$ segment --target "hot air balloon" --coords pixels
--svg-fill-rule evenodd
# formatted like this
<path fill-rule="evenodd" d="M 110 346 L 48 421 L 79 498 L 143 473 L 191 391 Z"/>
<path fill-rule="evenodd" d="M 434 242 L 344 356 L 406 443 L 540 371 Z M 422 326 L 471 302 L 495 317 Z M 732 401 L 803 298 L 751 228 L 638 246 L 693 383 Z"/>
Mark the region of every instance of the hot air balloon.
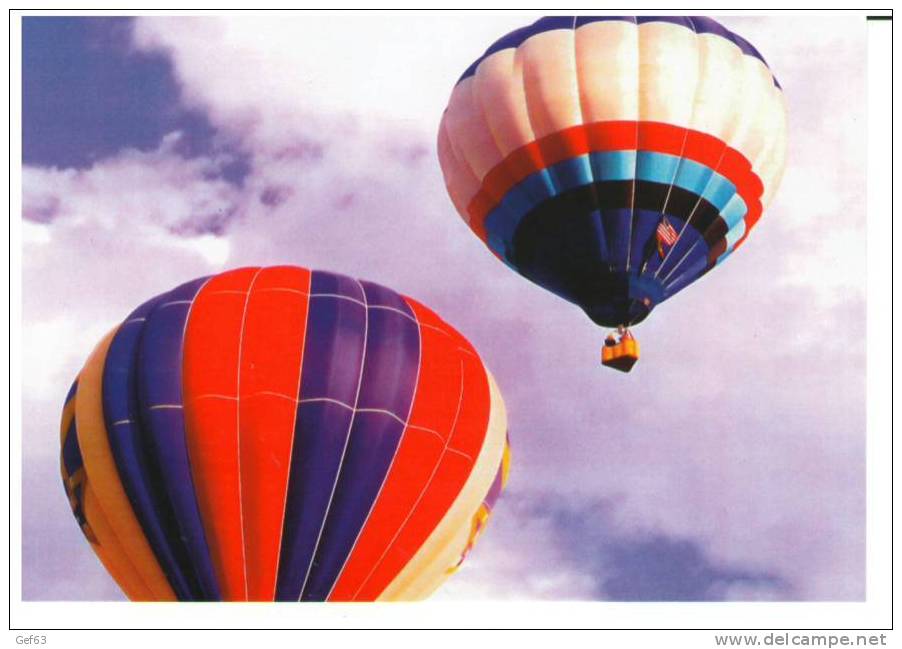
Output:
<path fill-rule="evenodd" d="M 782 90 L 760 53 L 748 42 L 710 18 L 665 16 L 609 17 L 550 16 L 503 36 L 466 69 L 452 93 L 439 128 L 438 153 L 448 192 L 460 215 L 498 258 L 524 277 L 582 308 L 595 323 L 603 327 L 628 326 L 641 322 L 657 306 L 708 272 L 741 246 L 774 194 L 783 172 L 786 146 L 786 115 Z M 632 342 L 607 351 L 608 360 L 638 358 L 638 345 Z"/>
<path fill-rule="evenodd" d="M 510 470 L 504 404 L 493 378 L 470 343 L 428 308 L 375 283 L 296 267 L 244 268 L 189 282 L 142 304 L 100 342 L 80 372 L 66 400 L 61 424 L 63 482 L 76 518 L 96 554 L 129 598 L 136 600 L 203 600 L 358 601 L 416 599 L 429 595 L 458 565 L 481 531 Z"/>

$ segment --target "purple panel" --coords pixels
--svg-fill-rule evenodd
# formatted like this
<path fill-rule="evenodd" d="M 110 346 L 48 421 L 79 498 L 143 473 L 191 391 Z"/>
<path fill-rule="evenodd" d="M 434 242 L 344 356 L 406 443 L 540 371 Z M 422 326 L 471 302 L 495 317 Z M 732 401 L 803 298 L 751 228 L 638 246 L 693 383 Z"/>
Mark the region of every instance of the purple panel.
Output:
<path fill-rule="evenodd" d="M 419 327 L 408 304 L 396 292 L 371 283 L 364 283 L 369 308 L 368 315 L 368 330 L 367 361 L 364 367 L 363 380 L 358 401 L 358 408 L 387 410 L 403 421 L 407 418 L 415 385 L 419 361 Z M 377 308 L 382 305 L 398 311 Z"/>
<path fill-rule="evenodd" d="M 277 584 L 276 600 L 297 602 L 309 571 L 316 545 L 326 517 L 349 436 L 360 384 L 367 329 L 366 308 L 357 302 L 336 297 L 315 297 L 316 293 L 351 295 L 362 301 L 365 297 L 359 283 L 344 277 L 314 270 L 311 280 L 312 294 L 310 299 L 302 367 L 302 376 L 289 481 Z"/>
<path fill-rule="evenodd" d="M 304 352 L 300 399 L 325 398 L 339 401 L 351 408 L 355 406 L 360 380 L 360 365 L 366 333 L 366 308 L 358 302 L 334 297 L 312 295 L 310 299 Z"/>
<path fill-rule="evenodd" d="M 326 599 L 369 514 L 397 450 L 412 403 L 419 368 L 420 346 L 418 325 L 414 320 L 393 310 L 370 307 L 368 311 L 368 326 L 366 352 L 359 400 L 343 464 L 321 539 L 302 597 L 304 601 L 320 601 Z M 403 305 L 405 314 L 413 314 L 401 298 L 387 289 L 371 284 L 365 284 L 367 300 L 379 305 Z M 381 412 L 369 412 L 365 409 L 377 409 Z M 396 416 L 385 413 L 380 410 L 387 410 Z"/>
<path fill-rule="evenodd" d="M 76 473 L 84 470 L 83 460 L 78 443 L 77 435 L 76 418 L 73 417 L 67 430 L 63 441 L 62 452 L 63 469 L 62 474 L 64 489 L 70 499 L 70 503 L 73 515 L 86 538 L 92 543 L 96 542 L 88 526 L 84 511 L 84 481 L 77 478 Z M 69 483 L 75 477 L 74 485 Z"/>
<path fill-rule="evenodd" d="M 364 299 L 363 291 L 358 281 L 352 278 L 342 275 L 321 271 L 313 271 L 311 278 L 311 295 L 343 295 L 362 302 Z"/>
<path fill-rule="evenodd" d="M 67 474 L 70 476 L 83 467 L 83 460 L 77 438 L 76 419 L 74 416 L 67 430 L 62 447 L 62 452 L 63 464 Z"/>
<path fill-rule="evenodd" d="M 137 354 L 137 392 L 141 432 L 146 444 L 145 449 L 159 468 L 161 483 L 157 488 L 160 498 L 167 497 L 174 513 L 180 537 L 190 558 L 190 564 L 204 599 L 220 599 L 220 594 L 212 564 L 196 499 L 186 442 L 184 418 L 182 410 L 182 349 L 184 332 L 190 304 L 206 279 L 201 278 L 178 287 L 162 298 L 154 310 L 147 316 Z"/>
<path fill-rule="evenodd" d="M 279 601 L 298 601 L 306 578 L 331 498 L 351 426 L 353 411 L 332 402 L 310 402 L 299 406 L 297 416 L 283 531 L 275 599 Z"/>
<path fill-rule="evenodd" d="M 149 444 L 149 437 L 141 428 L 137 389 L 137 374 L 138 352 L 146 319 L 160 302 L 168 299 L 168 293 L 150 300 L 131 313 L 119 327 L 108 350 L 104 365 L 102 387 L 103 413 L 112 453 L 123 485 L 136 515 L 160 565 L 179 600 L 184 601 L 213 598 L 215 593 L 205 593 L 195 578 L 189 554 L 181 540 L 177 521 L 166 493 L 162 488 L 163 480 Z"/>

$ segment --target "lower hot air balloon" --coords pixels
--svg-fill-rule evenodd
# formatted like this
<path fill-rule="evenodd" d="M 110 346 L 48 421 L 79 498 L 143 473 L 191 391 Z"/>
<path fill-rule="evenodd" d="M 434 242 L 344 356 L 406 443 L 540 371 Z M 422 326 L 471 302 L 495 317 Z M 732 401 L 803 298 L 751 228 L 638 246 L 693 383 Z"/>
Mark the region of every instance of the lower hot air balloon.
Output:
<path fill-rule="evenodd" d="M 786 113 L 783 92 L 761 54 L 748 41 L 710 18 L 678 16 L 550 16 L 501 37 L 465 70 L 452 92 L 438 132 L 438 152 L 447 190 L 458 212 L 487 247 L 514 271 L 583 309 L 598 326 L 625 328 L 644 320 L 656 306 L 696 281 L 741 246 L 778 188 L 786 155 Z M 604 364 L 627 372 L 638 357 L 638 344 L 622 330 L 601 352 Z"/>
<path fill-rule="evenodd" d="M 459 565 L 483 527 L 508 476 L 509 460 L 504 403 L 493 378 L 470 343 L 428 308 L 375 283 L 297 267 L 244 268 L 188 282 L 141 305 L 99 343 L 80 372 L 65 402 L 61 428 L 63 481 L 75 518 L 102 563 L 131 600 L 360 601 L 418 599 L 427 596 Z"/>

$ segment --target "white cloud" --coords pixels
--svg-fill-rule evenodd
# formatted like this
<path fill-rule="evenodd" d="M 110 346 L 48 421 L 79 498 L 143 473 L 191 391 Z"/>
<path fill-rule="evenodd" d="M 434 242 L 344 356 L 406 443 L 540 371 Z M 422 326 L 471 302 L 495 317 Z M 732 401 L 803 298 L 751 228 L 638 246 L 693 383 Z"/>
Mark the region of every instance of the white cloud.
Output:
<path fill-rule="evenodd" d="M 368 118 L 389 118 L 400 124 L 422 125 L 434 131 L 456 78 L 498 37 L 536 17 L 498 13 L 458 14 L 453 17 L 437 12 L 313 12 L 278 16 L 244 15 L 216 19 L 146 18 L 139 21 L 135 39 L 141 47 L 161 47 L 171 52 L 188 98 L 208 109 L 219 124 L 256 126 L 276 139 L 281 131 L 304 128 L 304 120 L 325 115 L 354 114 Z"/>

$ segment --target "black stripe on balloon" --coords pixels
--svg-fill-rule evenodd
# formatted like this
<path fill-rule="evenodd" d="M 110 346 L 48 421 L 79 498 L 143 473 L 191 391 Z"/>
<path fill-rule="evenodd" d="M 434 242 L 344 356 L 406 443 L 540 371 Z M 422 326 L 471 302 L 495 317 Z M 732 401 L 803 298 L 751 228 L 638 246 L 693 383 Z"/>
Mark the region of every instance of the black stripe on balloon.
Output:
<path fill-rule="evenodd" d="M 528 213 L 521 222 L 550 214 L 566 214 L 590 211 L 594 209 L 613 210 L 635 208 L 663 213 L 666 204 L 666 213 L 685 221 L 691 216 L 690 225 L 700 233 L 705 233 L 720 217 L 718 209 L 704 198 L 679 186 L 640 180 L 624 180 L 620 181 L 599 181 L 564 191 L 540 204 Z M 705 237 L 709 243 L 716 240 Z"/>
<path fill-rule="evenodd" d="M 600 209 L 601 213 L 616 213 L 622 210 L 642 210 L 664 214 L 666 204 L 666 214 L 687 222 L 705 241 L 710 248 L 726 234 L 726 225 L 721 218 L 717 208 L 699 195 L 677 186 L 640 180 L 630 181 L 600 181 L 567 190 L 543 202 L 531 211 L 522 219 L 514 236 L 512 262 L 519 266 L 524 247 L 521 242 L 530 236 L 521 232 L 530 232 L 530 223 L 558 218 L 568 218 L 573 215 L 584 215 Z M 618 258 L 626 258 L 626 254 L 618 255 L 616 250 L 610 250 L 608 262 Z M 606 232 L 610 232 L 612 225 L 601 219 Z M 608 236 L 606 244 L 609 249 L 614 243 L 614 237 Z M 621 241 L 620 246 L 630 246 L 630 241 Z"/>
<path fill-rule="evenodd" d="M 582 307 L 595 322 L 604 326 L 640 322 L 650 310 L 644 303 L 647 297 L 652 306 L 664 299 L 663 277 L 656 277 L 655 269 L 660 266 L 657 250 L 656 228 L 665 212 L 678 232 L 687 220 L 689 224 L 674 252 L 678 256 L 667 264 L 676 263 L 687 247 L 703 241 L 707 249 L 723 237 L 727 229 L 715 206 L 693 192 L 668 184 L 632 180 L 628 181 L 600 181 L 568 190 L 540 204 L 522 219 L 511 242 L 509 260 L 521 274 L 537 284 Z M 642 273 L 649 261 L 655 267 L 648 273 Z"/>

